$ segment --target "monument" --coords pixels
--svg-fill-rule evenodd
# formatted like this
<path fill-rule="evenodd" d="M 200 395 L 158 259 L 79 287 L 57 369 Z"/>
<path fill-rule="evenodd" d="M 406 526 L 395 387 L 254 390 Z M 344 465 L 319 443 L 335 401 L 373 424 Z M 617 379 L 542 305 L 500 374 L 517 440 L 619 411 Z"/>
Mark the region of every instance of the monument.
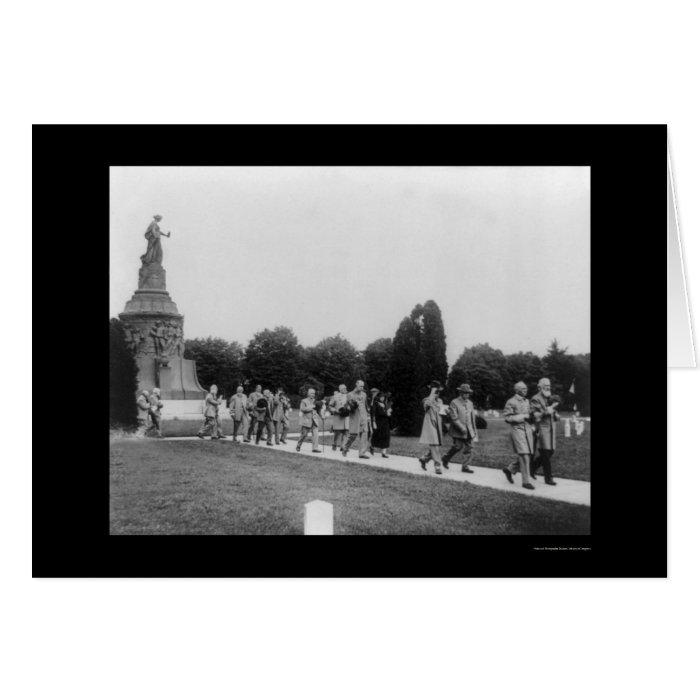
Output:
<path fill-rule="evenodd" d="M 161 237 L 170 237 L 170 232 L 162 233 L 158 224 L 163 218 L 156 214 L 144 235 L 148 242 L 146 253 L 141 258 L 137 289 L 119 316 L 124 325 L 127 343 L 134 353 L 138 368 L 138 391 L 159 387 L 165 404 L 164 415 L 201 414 L 201 406 L 206 393 L 198 382 L 195 362 L 183 358 L 184 348 L 183 318 L 166 289 L 166 273 L 162 265 L 163 253 Z"/>

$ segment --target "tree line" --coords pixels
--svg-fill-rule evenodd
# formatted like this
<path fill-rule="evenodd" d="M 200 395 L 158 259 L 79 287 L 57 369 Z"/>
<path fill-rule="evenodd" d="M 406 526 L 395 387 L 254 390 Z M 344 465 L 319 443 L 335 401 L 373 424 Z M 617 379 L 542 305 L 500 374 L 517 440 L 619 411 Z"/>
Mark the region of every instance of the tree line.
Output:
<path fill-rule="evenodd" d="M 262 330 L 255 334 L 245 348 L 238 342 L 214 337 L 186 339 L 184 357 L 196 361 L 199 381 L 206 388 L 215 382 L 226 397 L 230 396 L 240 383 L 248 393 L 258 384 L 273 390 L 283 386 L 296 408 L 309 387 L 316 388 L 317 395 L 330 396 L 342 382 L 351 389 L 357 379 L 363 379 L 367 389 L 375 387 L 392 392 L 394 421 L 402 434 L 413 435 L 419 433 L 423 417 L 422 402 L 429 382 L 435 379 L 446 385 L 445 398 L 449 400 L 457 395 L 457 387 L 466 381 L 474 392 L 472 399 L 477 408 L 502 410 L 517 381 L 524 381 L 533 395 L 539 378 L 546 376 L 552 381 L 553 392 L 561 396 L 564 410 L 576 408 L 586 415 L 590 413 L 590 355 L 571 355 L 554 339 L 543 358 L 528 351 L 507 355 L 485 343 L 466 348 L 450 369 L 446 357 L 446 337 L 440 309 L 434 300 L 416 306 L 400 323 L 393 338 L 378 338 L 361 351 L 341 335 L 329 336 L 310 348 L 302 346 L 291 328 L 283 326 Z M 120 323 L 112 319 L 111 339 Z M 121 359 L 124 349 L 117 343 L 116 357 Z"/>

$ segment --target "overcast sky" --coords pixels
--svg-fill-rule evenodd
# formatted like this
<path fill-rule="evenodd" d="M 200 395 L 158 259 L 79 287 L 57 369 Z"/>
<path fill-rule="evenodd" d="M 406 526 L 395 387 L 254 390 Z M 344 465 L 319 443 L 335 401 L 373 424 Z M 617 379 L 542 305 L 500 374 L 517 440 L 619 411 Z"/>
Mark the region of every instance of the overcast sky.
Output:
<path fill-rule="evenodd" d="M 416 304 L 433 298 L 442 309 L 450 365 L 466 346 L 486 342 L 506 352 L 531 351 L 543 355 L 554 336 L 573 353 L 590 352 L 590 170 L 586 167 L 435 167 L 117 167 L 111 169 L 110 255 L 110 317 L 119 314 L 137 286 L 140 257 L 146 250 L 145 231 L 154 214 L 162 214 L 161 229 L 173 235 L 162 239 L 168 291 L 184 318 L 185 338 L 217 336 L 246 345 L 256 331 L 281 325 L 292 327 L 303 345 L 313 345 L 325 337 L 340 333 L 361 349 L 378 337 L 393 337 L 400 322 Z"/>

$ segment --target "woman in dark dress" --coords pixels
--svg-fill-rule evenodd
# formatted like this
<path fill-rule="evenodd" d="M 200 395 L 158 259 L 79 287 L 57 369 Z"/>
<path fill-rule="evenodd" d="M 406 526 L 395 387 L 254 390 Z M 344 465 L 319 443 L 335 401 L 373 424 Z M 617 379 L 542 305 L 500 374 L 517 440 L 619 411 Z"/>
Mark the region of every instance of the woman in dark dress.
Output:
<path fill-rule="evenodd" d="M 390 421 L 391 409 L 388 405 L 386 393 L 382 391 L 377 394 L 372 406 L 372 426 L 373 430 L 371 443 L 372 447 L 380 449 L 383 458 L 388 458 L 387 451 L 390 445 Z"/>

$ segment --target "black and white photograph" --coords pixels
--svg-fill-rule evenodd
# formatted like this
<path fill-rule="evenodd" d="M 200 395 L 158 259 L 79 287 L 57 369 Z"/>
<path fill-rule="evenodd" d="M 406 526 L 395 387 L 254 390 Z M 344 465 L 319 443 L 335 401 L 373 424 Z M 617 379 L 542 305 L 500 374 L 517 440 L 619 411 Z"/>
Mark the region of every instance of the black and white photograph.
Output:
<path fill-rule="evenodd" d="M 591 510 L 590 167 L 342 167 L 141 167 L 110 167 L 110 535 L 589 535 Z"/>
<path fill-rule="evenodd" d="M 43 160 L 72 163 L 65 183 L 82 193 L 96 237 L 44 237 L 56 247 L 54 290 L 73 300 L 79 353 L 59 314 L 44 316 L 69 353 L 61 366 L 76 365 L 86 381 L 79 458 L 71 470 L 53 470 L 51 457 L 41 461 L 36 530 L 45 546 L 37 559 L 39 571 L 128 576 L 358 576 L 617 575 L 663 571 L 664 484 L 638 468 L 639 391 L 659 384 L 648 363 L 663 354 L 663 336 L 649 331 L 651 320 L 664 317 L 652 284 L 643 283 L 631 259 L 659 260 L 659 247 L 635 244 L 636 230 L 665 219 L 662 206 L 638 207 L 655 183 L 640 144 L 653 144 L 654 165 L 663 163 L 665 130 L 661 127 L 111 127 L 38 128 L 38 153 Z M 49 168 L 36 171 L 46 225 L 71 211 Z M 79 547 L 48 546 L 63 530 L 46 526 L 56 518 L 78 536 L 93 556 L 82 559 Z M 437 556 L 440 549 L 458 545 L 467 556 Z"/>

